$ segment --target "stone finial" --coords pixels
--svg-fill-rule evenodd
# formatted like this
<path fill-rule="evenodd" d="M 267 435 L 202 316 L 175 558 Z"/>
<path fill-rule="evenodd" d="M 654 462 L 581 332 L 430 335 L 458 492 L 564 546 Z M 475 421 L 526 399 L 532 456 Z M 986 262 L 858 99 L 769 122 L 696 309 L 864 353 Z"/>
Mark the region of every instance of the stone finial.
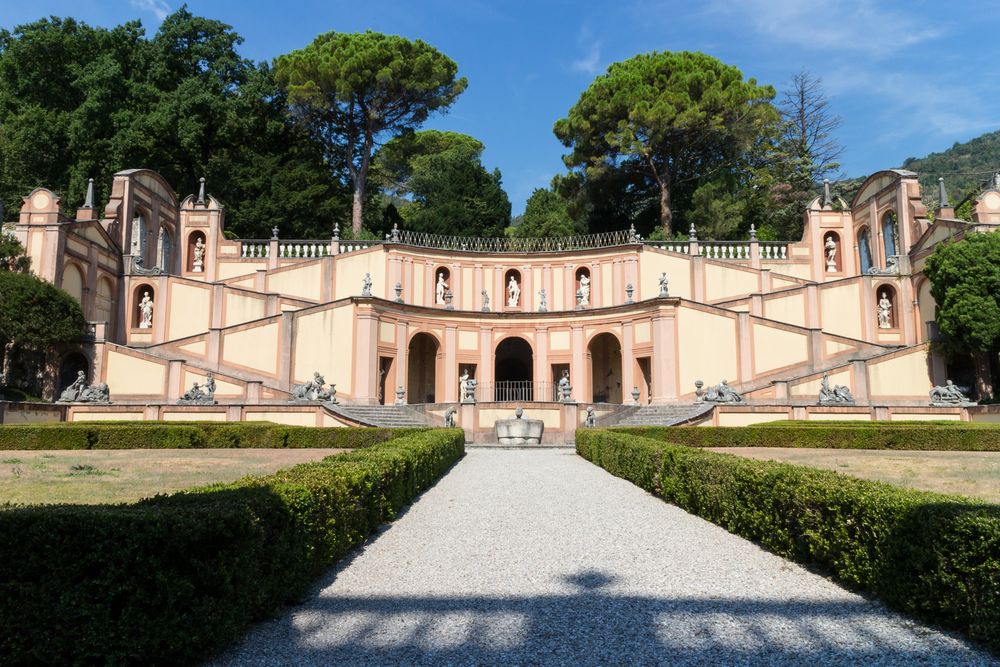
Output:
<path fill-rule="evenodd" d="M 279 229 L 277 226 L 273 226 L 271 232 L 272 230 L 272 235 L 271 239 L 274 240 L 278 240 L 279 238 Z"/>
<path fill-rule="evenodd" d="M 830 188 L 830 184 L 829 179 L 824 179 L 824 196 L 822 204 L 824 208 L 831 207 L 832 209 L 832 198 Z"/>
<path fill-rule="evenodd" d="M 205 184 L 206 180 L 204 176 L 199 179 L 199 191 L 197 200 L 195 204 L 206 206 Z"/>
<path fill-rule="evenodd" d="M 943 177 L 939 177 L 938 181 L 939 199 L 939 208 L 950 208 L 951 205 L 948 199 L 947 189 L 946 188 Z"/>
<path fill-rule="evenodd" d="M 692 222 L 689 229 L 689 241 L 698 241 L 696 229 L 694 223 Z"/>
<path fill-rule="evenodd" d="M 754 223 L 751 223 L 749 231 L 749 237 L 751 241 L 756 241 L 757 239 L 757 231 Z"/>
<path fill-rule="evenodd" d="M 83 205 L 83 209 L 93 209 L 94 191 L 94 178 L 89 178 L 86 192 L 85 201 Z"/>
<path fill-rule="evenodd" d="M 340 240 L 340 230 L 339 223 L 335 222 L 333 230 L 332 238 L 335 242 Z"/>

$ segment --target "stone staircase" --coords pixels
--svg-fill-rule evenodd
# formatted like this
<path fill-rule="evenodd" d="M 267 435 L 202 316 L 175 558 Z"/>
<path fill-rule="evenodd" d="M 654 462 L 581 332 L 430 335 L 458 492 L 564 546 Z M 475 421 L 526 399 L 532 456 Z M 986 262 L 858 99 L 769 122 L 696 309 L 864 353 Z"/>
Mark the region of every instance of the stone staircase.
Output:
<path fill-rule="evenodd" d="M 429 417 L 405 406 L 387 405 L 327 404 L 323 405 L 331 412 L 364 425 L 392 428 L 440 426 L 443 424 L 436 423 Z"/>
<path fill-rule="evenodd" d="M 683 424 L 711 412 L 714 406 L 713 404 L 667 404 L 663 405 L 647 405 L 634 407 L 611 415 L 597 422 L 597 427 L 638 426 L 667 426 Z"/>

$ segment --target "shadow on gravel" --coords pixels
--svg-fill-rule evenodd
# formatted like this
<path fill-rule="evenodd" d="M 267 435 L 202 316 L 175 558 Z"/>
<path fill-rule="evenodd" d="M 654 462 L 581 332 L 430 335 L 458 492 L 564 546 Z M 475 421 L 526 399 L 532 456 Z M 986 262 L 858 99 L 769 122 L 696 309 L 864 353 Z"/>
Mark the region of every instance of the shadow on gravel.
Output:
<path fill-rule="evenodd" d="M 685 665 L 783 664 L 838 665 L 870 663 L 881 665 L 1000 664 L 964 642 L 931 635 L 922 626 L 899 619 L 874 603 L 812 600 L 773 601 L 711 598 L 659 599 L 607 591 L 615 577 L 598 571 L 585 571 L 564 578 L 575 591 L 555 595 L 520 597 L 315 597 L 279 622 L 295 638 L 293 646 L 252 648 L 245 644 L 234 654 L 223 656 L 222 664 L 430 665 L 435 664 L 570 664 L 574 665 L 651 664 Z"/>

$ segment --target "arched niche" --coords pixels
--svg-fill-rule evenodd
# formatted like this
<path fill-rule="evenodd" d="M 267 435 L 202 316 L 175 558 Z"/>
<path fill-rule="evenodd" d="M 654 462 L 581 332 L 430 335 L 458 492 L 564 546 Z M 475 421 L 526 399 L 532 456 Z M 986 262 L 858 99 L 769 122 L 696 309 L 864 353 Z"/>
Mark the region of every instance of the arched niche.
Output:
<path fill-rule="evenodd" d="M 841 273 L 843 265 L 843 256 L 841 238 L 838 232 L 832 231 L 827 231 L 823 236 L 823 260 L 824 268 L 827 273 Z"/>
<path fill-rule="evenodd" d="M 94 301 L 94 320 L 98 322 L 102 321 L 111 323 L 114 311 L 114 285 L 110 277 L 105 276 L 98 279 L 97 285 L 97 289 Z"/>
<path fill-rule="evenodd" d="M 504 305 L 508 308 L 517 308 L 521 307 L 524 301 L 523 291 L 524 287 L 521 274 L 517 269 L 510 269 L 506 271 L 504 279 Z M 516 290 L 512 291 L 516 285 Z"/>
<path fill-rule="evenodd" d="M 861 274 L 868 274 L 873 265 L 872 249 L 871 244 L 870 231 L 868 227 L 863 227 L 859 229 L 857 236 L 858 242 L 859 269 Z"/>
<path fill-rule="evenodd" d="M 169 273 L 172 269 L 174 253 L 174 240 L 172 231 L 168 225 L 161 224 L 158 234 L 157 241 L 157 247 L 156 266 L 160 267 L 163 271 Z"/>
<path fill-rule="evenodd" d="M 82 353 L 77 351 L 67 353 L 60 362 L 59 371 L 59 384 L 57 388 L 57 394 L 71 385 L 77 379 L 79 371 L 82 371 L 89 385 L 91 381 L 91 365 L 89 359 Z"/>
<path fill-rule="evenodd" d="M 881 330 L 898 329 L 899 314 L 897 290 L 893 284 L 884 283 L 876 286 L 875 290 L 876 302 L 876 326 Z"/>
<path fill-rule="evenodd" d="M 204 232 L 198 230 L 190 233 L 187 238 L 187 245 L 185 257 L 185 271 L 193 273 L 203 273 L 205 269 L 205 265 L 207 245 L 207 240 Z"/>
<path fill-rule="evenodd" d="M 83 299 L 85 283 L 84 273 L 76 263 L 68 262 L 64 267 L 62 279 L 62 289 L 74 297 L 83 306 Z"/>
<path fill-rule="evenodd" d="M 451 289 L 451 277 L 450 270 L 444 266 L 438 266 L 434 272 L 434 283 L 435 287 L 434 298 L 434 304 L 441 306 L 446 306 L 446 295 Z"/>
<path fill-rule="evenodd" d="M 143 283 L 136 286 L 133 291 L 132 300 L 131 327 L 135 329 L 151 329 L 156 320 L 156 299 L 155 290 L 151 284 Z"/>
<path fill-rule="evenodd" d="M 887 266 L 890 257 L 900 254 L 897 217 L 895 211 L 887 211 L 882 217 L 881 223 L 882 239 L 884 255 L 884 260 Z"/>
<path fill-rule="evenodd" d="M 588 355 L 591 367 L 591 402 L 619 404 L 623 403 L 622 384 L 622 355 L 621 344 L 614 334 L 606 332 L 597 335 L 591 340 L 588 346 Z"/>
<path fill-rule="evenodd" d="M 582 266 L 577 268 L 574 274 L 574 282 L 575 288 L 574 295 L 574 299 L 578 306 L 588 307 L 592 305 L 593 301 L 591 279 L 591 272 L 589 267 Z"/>
<path fill-rule="evenodd" d="M 407 362 L 407 403 L 435 403 L 437 395 L 436 389 L 438 360 L 440 346 L 436 338 L 429 333 L 421 332 L 415 334 L 410 340 L 408 347 Z"/>

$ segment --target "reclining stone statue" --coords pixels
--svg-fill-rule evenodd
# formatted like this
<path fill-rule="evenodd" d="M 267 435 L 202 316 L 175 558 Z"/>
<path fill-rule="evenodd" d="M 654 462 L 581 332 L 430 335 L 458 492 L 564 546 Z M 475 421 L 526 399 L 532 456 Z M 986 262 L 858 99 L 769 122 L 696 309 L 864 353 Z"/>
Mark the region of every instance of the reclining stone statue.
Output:
<path fill-rule="evenodd" d="M 194 382 L 192 387 L 178 400 L 178 404 L 206 404 L 211 405 L 216 403 L 214 396 L 216 385 L 213 374 L 209 372 L 205 383 L 201 384 Z"/>
<path fill-rule="evenodd" d="M 949 379 L 944 386 L 935 386 L 929 393 L 932 405 L 958 405 L 971 403 L 970 399 L 963 393 L 963 389 L 956 385 Z"/>
<path fill-rule="evenodd" d="M 337 403 L 335 385 L 331 383 L 329 391 L 325 387 L 325 378 L 318 372 L 314 372 L 313 379 L 304 383 L 294 385 L 292 391 L 292 400 L 300 402 L 328 402 Z"/>
<path fill-rule="evenodd" d="M 738 403 L 743 401 L 743 397 L 729 386 L 727 380 L 723 379 L 718 385 L 703 390 L 704 384 L 700 379 L 695 382 L 696 390 L 696 402 L 727 403 Z"/>
<path fill-rule="evenodd" d="M 821 386 L 819 394 L 819 404 L 853 403 L 854 401 L 851 391 L 846 385 L 836 385 L 831 389 L 828 375 L 824 375 L 821 382 Z"/>
<path fill-rule="evenodd" d="M 61 403 L 74 402 L 105 403 L 110 402 L 108 385 L 103 383 L 95 385 L 88 385 L 86 381 L 86 376 L 83 370 L 79 371 L 76 379 L 67 388 L 63 390 L 57 402 Z"/>

